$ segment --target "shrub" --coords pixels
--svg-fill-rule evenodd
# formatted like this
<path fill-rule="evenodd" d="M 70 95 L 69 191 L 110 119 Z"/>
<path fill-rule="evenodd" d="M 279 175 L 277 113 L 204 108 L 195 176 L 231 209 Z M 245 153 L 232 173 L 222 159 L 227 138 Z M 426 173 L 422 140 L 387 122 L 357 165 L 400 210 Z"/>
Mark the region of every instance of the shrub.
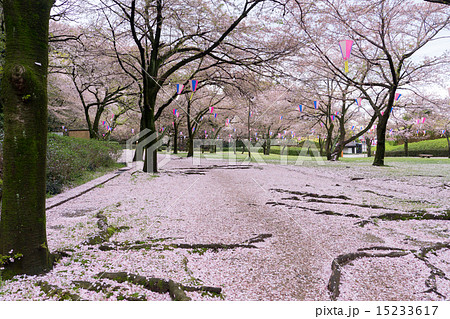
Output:
<path fill-rule="evenodd" d="M 117 161 L 121 148 L 118 143 L 93 140 L 87 140 L 83 139 L 59 136 L 54 134 L 49 134 L 48 138 L 47 153 L 47 193 L 54 194 L 60 193 L 64 185 L 81 176 L 85 170 L 94 171 L 101 167 L 110 167 Z"/>
<path fill-rule="evenodd" d="M 101 167 L 110 167 L 117 161 L 121 148 L 118 143 L 106 142 L 92 140 L 88 140 L 59 136 L 55 134 L 49 134 L 47 148 L 47 163 L 46 182 L 47 193 L 54 194 L 60 193 L 64 185 L 66 185 L 83 174 L 84 171 L 94 171 Z M 3 158 L 0 146 L 0 175 L 1 173 L 1 166 Z M 2 176 L 0 176 L 0 193 L 1 195 Z"/>
<path fill-rule="evenodd" d="M 420 156 L 418 154 L 430 154 L 436 157 L 448 157 L 448 146 L 447 141 L 444 137 L 440 139 L 420 141 L 420 142 L 409 143 L 408 148 L 408 152 L 410 157 Z M 404 157 L 404 145 L 400 145 L 394 146 L 391 145 L 390 147 L 386 147 L 386 157 Z"/>
<path fill-rule="evenodd" d="M 298 146 L 290 146 L 285 148 L 284 151 L 285 153 L 287 148 L 288 154 L 286 155 L 293 156 L 299 156 L 301 153 L 305 141 L 304 140 L 299 143 L 298 142 Z M 270 153 L 279 155 L 282 150 L 283 150 L 283 146 L 273 145 L 270 149 Z M 313 154 L 313 153 L 314 148 L 311 149 L 303 150 L 304 153 L 306 151 L 305 155 L 310 156 L 318 156 L 318 154 Z M 314 141 L 315 146 L 316 150 L 321 150 L 317 141 Z"/>

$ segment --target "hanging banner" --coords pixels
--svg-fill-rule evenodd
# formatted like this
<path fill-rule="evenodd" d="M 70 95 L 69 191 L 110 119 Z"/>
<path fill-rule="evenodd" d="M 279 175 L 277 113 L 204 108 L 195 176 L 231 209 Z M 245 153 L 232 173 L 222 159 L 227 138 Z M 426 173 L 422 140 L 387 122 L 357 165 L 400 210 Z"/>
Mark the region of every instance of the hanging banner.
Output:
<path fill-rule="evenodd" d="M 339 44 L 341 51 L 342 57 L 344 61 L 345 72 L 347 73 L 349 72 L 348 61 L 351 53 L 353 42 L 352 40 L 342 40 L 344 41 L 340 41 Z"/>

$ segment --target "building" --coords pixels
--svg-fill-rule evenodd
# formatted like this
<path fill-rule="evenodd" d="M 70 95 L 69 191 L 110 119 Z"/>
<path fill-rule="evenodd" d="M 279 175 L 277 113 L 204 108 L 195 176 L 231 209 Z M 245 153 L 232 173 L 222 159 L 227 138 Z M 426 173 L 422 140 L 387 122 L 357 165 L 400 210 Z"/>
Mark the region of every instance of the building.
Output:
<path fill-rule="evenodd" d="M 362 148 L 366 148 L 364 147 L 366 146 L 361 143 L 357 143 L 354 141 L 352 141 L 344 146 L 343 153 L 346 154 L 359 154 L 364 152 L 362 151 L 366 151 L 366 150 Z"/>
<path fill-rule="evenodd" d="M 88 129 L 70 129 L 72 130 L 68 130 L 67 134 L 69 137 L 73 137 L 86 139 L 90 139 L 90 134 Z"/>

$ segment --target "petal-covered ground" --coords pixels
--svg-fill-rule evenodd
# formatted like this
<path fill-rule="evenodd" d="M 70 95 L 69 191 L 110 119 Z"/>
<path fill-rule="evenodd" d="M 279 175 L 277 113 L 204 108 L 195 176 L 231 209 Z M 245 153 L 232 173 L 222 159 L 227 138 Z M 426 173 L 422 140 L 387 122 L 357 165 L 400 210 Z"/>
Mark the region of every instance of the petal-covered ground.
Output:
<path fill-rule="evenodd" d="M 0 300 L 80 299 L 85 300 L 171 300 L 172 290 L 163 289 L 159 293 L 141 278 L 160 278 L 162 287 L 172 280 L 194 300 L 450 300 L 450 242 L 449 235 L 450 203 L 450 162 L 414 165 L 397 161 L 388 167 L 374 167 L 367 163 L 327 163 L 323 166 L 309 161 L 300 166 L 248 164 L 235 164 L 222 161 L 203 160 L 199 165 L 193 165 L 192 160 L 176 158 L 161 168 L 157 175 L 146 174 L 134 169 L 107 176 L 47 200 L 48 245 L 52 251 L 59 252 L 62 257 L 48 274 L 37 276 L 22 276 L 0 283 Z M 125 279 L 114 279 L 110 273 L 126 272 Z M 127 274 L 142 276 L 133 281 Z"/>

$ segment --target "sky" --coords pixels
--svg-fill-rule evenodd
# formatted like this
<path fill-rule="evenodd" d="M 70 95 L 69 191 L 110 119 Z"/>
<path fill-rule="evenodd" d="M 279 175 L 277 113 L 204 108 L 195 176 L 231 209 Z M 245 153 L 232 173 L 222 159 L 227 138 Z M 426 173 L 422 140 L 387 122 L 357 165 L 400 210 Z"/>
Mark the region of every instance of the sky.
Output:
<path fill-rule="evenodd" d="M 429 57 L 438 56 L 442 54 L 446 51 L 450 52 L 450 30 L 446 31 L 440 32 L 439 38 L 428 43 L 421 49 L 419 50 L 413 58 L 420 60 L 428 56 Z M 436 94 L 438 94 L 443 97 L 448 97 L 449 93 L 448 88 L 450 88 L 450 77 L 448 77 L 447 81 L 440 86 L 434 86 L 432 90 Z"/>

